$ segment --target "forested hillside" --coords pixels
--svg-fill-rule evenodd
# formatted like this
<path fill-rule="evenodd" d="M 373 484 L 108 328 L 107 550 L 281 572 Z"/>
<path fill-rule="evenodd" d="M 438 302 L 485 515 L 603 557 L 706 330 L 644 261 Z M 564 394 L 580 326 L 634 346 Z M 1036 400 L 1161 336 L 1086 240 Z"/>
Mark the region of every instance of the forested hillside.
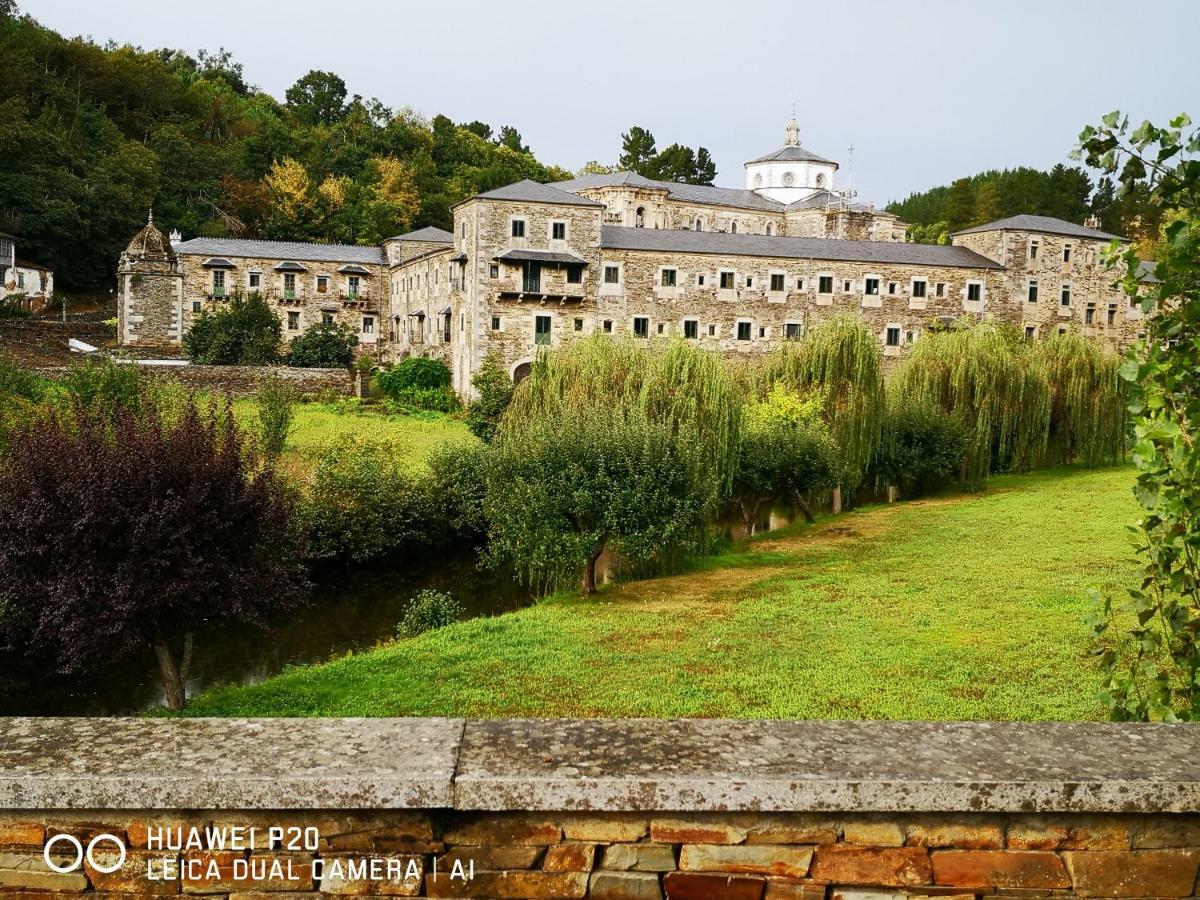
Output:
<path fill-rule="evenodd" d="M 1095 185 L 1086 170 L 1059 164 L 1047 172 L 1025 167 L 1000 171 L 992 170 L 909 196 L 905 200 L 889 204 L 887 209 L 911 224 L 910 239 L 925 243 L 948 243 L 951 232 L 1016 214 L 1027 213 L 1052 216 L 1079 223 L 1091 216 L 1098 218 L 1100 229 L 1134 238 L 1146 251 L 1158 238 L 1162 215 L 1160 208 L 1149 203 L 1149 190 L 1136 189 L 1118 198 L 1112 180 L 1105 176 Z"/>
<path fill-rule="evenodd" d="M 440 114 L 431 120 L 351 94 L 336 73 L 313 71 L 300 78 L 281 101 L 246 83 L 241 64 L 222 51 L 191 56 L 177 50 L 145 50 L 65 38 L 0 1 L 0 228 L 18 237 L 20 254 L 53 267 L 60 288 L 93 290 L 109 283 L 118 255 L 153 205 L 157 223 L 187 235 L 234 236 L 368 243 L 413 227 L 450 224 L 450 205 L 475 193 L 525 178 L 544 181 L 570 177 L 568 172 L 539 163 L 514 127 L 493 128 L 483 123 L 457 124 Z"/>

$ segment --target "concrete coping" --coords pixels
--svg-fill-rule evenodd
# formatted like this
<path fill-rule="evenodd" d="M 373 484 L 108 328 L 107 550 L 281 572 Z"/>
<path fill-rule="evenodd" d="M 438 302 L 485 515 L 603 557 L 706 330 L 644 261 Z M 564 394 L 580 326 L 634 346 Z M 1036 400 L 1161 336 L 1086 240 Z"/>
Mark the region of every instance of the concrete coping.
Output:
<path fill-rule="evenodd" d="M 1126 812 L 1194 812 L 1200 810 L 1200 726 L 1090 723 L 941 723 L 670 720 L 236 719 L 0 718 L 0 809 L 399 809 L 641 811 Z"/>

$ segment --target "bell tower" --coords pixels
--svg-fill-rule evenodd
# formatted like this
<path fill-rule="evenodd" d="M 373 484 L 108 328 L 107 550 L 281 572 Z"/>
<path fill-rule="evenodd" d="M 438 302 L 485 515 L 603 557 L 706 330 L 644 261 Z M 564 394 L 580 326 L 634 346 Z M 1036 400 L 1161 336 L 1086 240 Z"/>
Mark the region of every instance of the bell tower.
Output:
<path fill-rule="evenodd" d="M 167 237 L 155 226 L 151 209 L 146 224 L 132 239 L 120 258 L 117 274 L 118 286 L 118 341 L 120 345 L 178 347 L 181 343 L 183 276 L 179 270 L 177 257 Z"/>

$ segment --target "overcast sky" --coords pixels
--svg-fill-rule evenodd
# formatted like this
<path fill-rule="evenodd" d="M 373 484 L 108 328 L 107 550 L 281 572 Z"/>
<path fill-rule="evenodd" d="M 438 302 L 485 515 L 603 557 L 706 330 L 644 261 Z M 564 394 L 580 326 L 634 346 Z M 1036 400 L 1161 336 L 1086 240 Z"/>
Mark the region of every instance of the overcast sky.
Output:
<path fill-rule="evenodd" d="M 804 147 L 841 162 L 840 186 L 851 170 L 862 200 L 882 202 L 990 168 L 1023 165 L 1046 167 L 1065 160 L 1081 127 L 1114 108 L 1158 121 L 1184 110 L 1200 120 L 1200 79 L 1196 67 L 1200 35 L 1200 3 L 1195 0 L 914 0 L 895 2 L 708 0 L 587 3 L 466 0 L 412 3 L 363 0 L 208 0 L 198 3 L 175 0 L 17 0 L 24 11 L 64 34 L 194 52 L 225 46 L 243 63 L 248 80 L 280 98 L 289 85 L 311 68 L 332 69 L 344 78 L 351 92 L 426 114 L 517 126 L 540 160 L 575 170 L 589 159 L 616 162 L 622 132 L 635 123 L 650 129 L 661 148 L 673 142 L 709 147 L 718 166 L 718 185 L 743 186 L 742 162 L 782 146 L 785 125 L 794 102 Z"/>

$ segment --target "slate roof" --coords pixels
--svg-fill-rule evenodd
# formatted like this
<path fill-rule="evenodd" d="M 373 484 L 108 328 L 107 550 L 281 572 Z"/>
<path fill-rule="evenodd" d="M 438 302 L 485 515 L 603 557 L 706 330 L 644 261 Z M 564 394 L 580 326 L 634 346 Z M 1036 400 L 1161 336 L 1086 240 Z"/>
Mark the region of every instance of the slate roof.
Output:
<path fill-rule="evenodd" d="M 1011 230 L 1028 231 L 1074 237 L 1109 241 L 1113 239 L 1128 241 L 1126 238 L 1053 217 L 1027 214 L 1020 214 L 952 233 L 956 235 L 977 233 L 1000 230 Z"/>
<path fill-rule="evenodd" d="M 322 262 L 381 264 L 387 262 L 380 246 L 366 246 L 226 238 L 195 238 L 176 245 L 173 252 L 180 255 L 230 256 L 269 259 L 292 259 Z"/>
<path fill-rule="evenodd" d="M 428 226 L 417 230 L 385 239 L 387 241 L 402 241 L 448 243 L 453 243 L 454 237 L 452 233 L 444 229 L 433 226 Z"/>
<path fill-rule="evenodd" d="M 510 249 L 494 257 L 498 260 L 511 262 L 526 261 L 542 262 L 554 265 L 588 265 L 586 260 L 572 253 L 533 249 Z"/>
<path fill-rule="evenodd" d="M 746 162 L 747 166 L 755 163 L 775 161 L 816 162 L 832 165 L 837 168 L 837 163 L 812 152 L 798 145 L 787 145 L 771 153 Z"/>
<path fill-rule="evenodd" d="M 666 190 L 671 199 L 739 208 L 767 210 L 777 212 L 785 208 L 783 203 L 761 196 L 751 190 L 653 180 L 632 172 L 619 172 L 607 174 L 586 174 L 566 181 L 554 183 L 550 186 L 569 192 L 612 186 L 630 186 L 651 189 Z"/>
<path fill-rule="evenodd" d="M 871 205 L 859 203 L 846 203 L 842 197 L 826 189 L 822 189 L 804 199 L 792 202 L 786 206 L 786 210 L 791 210 L 811 208 L 825 208 L 829 206 L 842 206 L 853 211 L 872 211 L 875 215 L 893 218 L 899 217 L 884 210 L 876 209 Z"/>
<path fill-rule="evenodd" d="M 969 268 L 1002 269 L 1000 264 L 964 247 L 881 241 L 866 241 L 669 230 L 604 226 L 601 235 L 601 248 L 679 253 L 695 253 L 840 261 L 852 261 Z"/>
<path fill-rule="evenodd" d="M 600 202 L 581 197 L 557 187 L 526 179 L 518 182 L 476 195 L 476 199 L 482 199 L 584 206 L 604 206 Z"/>

